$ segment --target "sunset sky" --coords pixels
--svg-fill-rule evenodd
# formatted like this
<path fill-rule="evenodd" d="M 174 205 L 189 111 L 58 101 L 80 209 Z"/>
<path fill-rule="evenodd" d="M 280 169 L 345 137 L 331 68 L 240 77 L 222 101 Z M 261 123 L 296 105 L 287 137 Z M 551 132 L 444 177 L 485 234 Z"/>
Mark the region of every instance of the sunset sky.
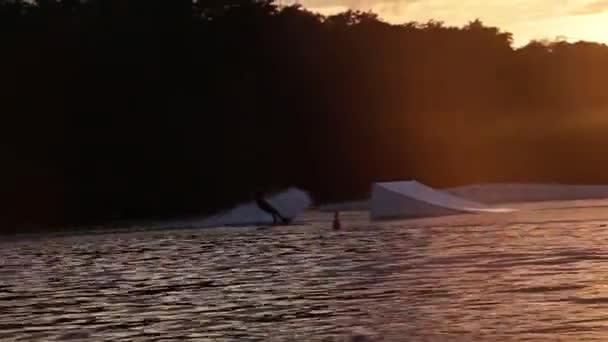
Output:
<path fill-rule="evenodd" d="M 399 23 L 409 21 L 427 21 L 431 19 L 441 20 L 450 25 L 462 25 L 473 19 L 478 18 L 488 25 L 497 26 L 514 34 L 515 45 L 522 45 L 533 39 L 553 39 L 561 35 L 571 40 L 587 40 L 608 43 L 608 0 L 512 0 L 508 1 L 490 0 L 299 0 L 301 4 L 314 11 L 329 14 L 341 11 L 346 9 L 371 10 L 387 21 L 393 23 Z"/>

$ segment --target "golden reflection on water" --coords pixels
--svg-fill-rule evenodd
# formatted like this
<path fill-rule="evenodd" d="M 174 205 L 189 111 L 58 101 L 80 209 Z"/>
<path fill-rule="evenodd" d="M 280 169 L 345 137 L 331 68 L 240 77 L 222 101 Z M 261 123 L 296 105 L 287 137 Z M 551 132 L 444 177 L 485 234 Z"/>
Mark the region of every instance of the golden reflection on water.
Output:
<path fill-rule="evenodd" d="M 308 226 L 268 230 L 244 229 L 185 230 L 63 237 L 45 236 L 7 241 L 0 244 L 0 340 L 155 341 L 163 340 L 224 341 L 244 340 L 261 341 L 339 341 L 361 326 L 383 341 L 437 341 L 606 340 L 608 336 L 608 254 L 605 247 L 608 240 L 608 208 L 599 206 L 590 208 L 526 210 L 513 214 L 460 216 L 371 224 L 360 214 L 344 215 L 344 231 L 333 232 L 328 218 L 312 215 Z"/>

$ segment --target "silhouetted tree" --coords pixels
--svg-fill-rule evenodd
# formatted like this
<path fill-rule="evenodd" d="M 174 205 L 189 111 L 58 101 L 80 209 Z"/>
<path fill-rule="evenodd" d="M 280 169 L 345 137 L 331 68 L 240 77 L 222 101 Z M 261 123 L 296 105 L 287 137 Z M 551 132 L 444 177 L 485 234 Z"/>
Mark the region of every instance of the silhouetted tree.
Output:
<path fill-rule="evenodd" d="M 2 231 L 12 231 L 23 227 L 74 224 L 129 218 L 148 218 L 209 213 L 249 198 L 255 189 L 297 185 L 308 189 L 320 201 L 366 196 L 371 181 L 413 177 L 440 187 L 478 181 L 531 181 L 608 182 L 604 110 L 608 105 L 604 89 L 608 82 L 608 46 L 590 42 L 534 41 L 521 48 L 513 48 L 511 34 L 476 20 L 458 28 L 440 22 L 388 24 L 370 12 L 351 11 L 329 16 L 315 14 L 298 5 L 282 6 L 268 0 L 161 1 L 157 0 L 40 0 L 34 1 L 0 0 L 0 62 L 3 67 L 0 100 L 4 120 L 1 127 L 3 166 L 0 173 Z"/>

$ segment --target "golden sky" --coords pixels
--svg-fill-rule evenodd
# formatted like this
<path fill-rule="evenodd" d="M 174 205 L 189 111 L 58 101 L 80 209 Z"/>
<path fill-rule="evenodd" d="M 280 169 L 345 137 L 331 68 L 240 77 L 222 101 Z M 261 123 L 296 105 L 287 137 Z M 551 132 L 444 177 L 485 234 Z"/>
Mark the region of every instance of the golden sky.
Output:
<path fill-rule="evenodd" d="M 584 40 L 608 43 L 608 0 L 446 0 L 299 0 L 298 2 L 311 10 L 325 14 L 335 13 L 346 9 L 371 10 L 388 22 L 399 23 L 410 21 L 426 21 L 433 19 L 443 21 L 449 25 L 461 25 L 479 17 L 486 25 L 497 26 L 514 34 L 515 45 L 520 46 L 532 39 L 553 39 L 559 36 L 574 40 Z"/>

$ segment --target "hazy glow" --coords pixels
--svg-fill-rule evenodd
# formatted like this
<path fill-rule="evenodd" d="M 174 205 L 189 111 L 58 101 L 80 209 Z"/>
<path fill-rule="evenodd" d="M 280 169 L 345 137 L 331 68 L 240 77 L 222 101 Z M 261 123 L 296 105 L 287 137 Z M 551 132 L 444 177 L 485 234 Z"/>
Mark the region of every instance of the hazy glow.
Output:
<path fill-rule="evenodd" d="M 583 40 L 596 41 L 608 43 L 608 0 L 564 0 L 559 2 L 546 0 L 512 0 L 508 2 L 495 0 L 300 0 L 301 4 L 317 12 L 328 14 L 334 13 L 348 9 L 371 10 L 379 14 L 383 19 L 392 23 L 400 23 L 410 21 L 427 21 L 431 19 L 443 21 L 449 25 L 462 25 L 473 19 L 478 18 L 488 25 L 497 26 L 514 34 L 515 44 L 520 45 L 527 43 L 530 39 L 553 39 L 559 37 L 565 37 L 569 40 Z"/>

